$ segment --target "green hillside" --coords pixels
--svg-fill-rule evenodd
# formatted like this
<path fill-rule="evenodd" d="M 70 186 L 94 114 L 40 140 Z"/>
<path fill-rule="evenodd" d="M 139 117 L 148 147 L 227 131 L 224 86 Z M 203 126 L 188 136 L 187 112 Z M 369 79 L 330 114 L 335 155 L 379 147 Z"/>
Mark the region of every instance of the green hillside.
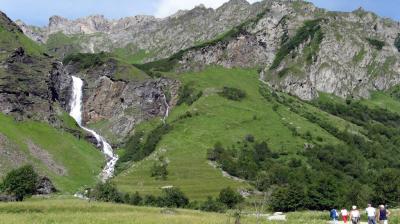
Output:
<path fill-rule="evenodd" d="M 148 159 L 135 163 L 132 167 L 118 175 L 114 180 L 122 191 L 133 192 L 138 191 L 142 193 L 158 193 L 160 187 L 171 185 L 180 187 L 189 197 L 196 199 L 204 199 L 209 195 L 215 196 L 221 189 L 227 186 L 233 186 L 237 188 L 247 188 L 251 186 L 222 176 L 221 171 L 209 165 L 207 159 L 207 152 L 218 140 L 225 146 L 230 146 L 243 139 L 247 135 L 252 135 L 257 140 L 266 140 L 273 151 L 282 156 L 278 159 L 285 162 L 298 157 L 297 153 L 304 149 L 304 144 L 310 142 L 303 137 L 309 132 L 317 139 L 322 139 L 322 143 L 339 143 L 340 141 L 316 124 L 314 124 L 283 106 L 276 108 L 273 103 L 266 100 L 260 92 L 264 85 L 259 81 L 256 70 L 226 69 L 218 67 L 211 67 L 201 72 L 176 75 L 168 75 L 181 80 L 184 85 L 189 85 L 197 91 L 202 91 L 202 97 L 191 105 L 183 104 L 174 108 L 167 120 L 168 124 L 172 126 L 172 130 L 163 136 L 157 147 L 157 155 L 163 154 L 170 162 L 168 168 L 169 174 L 167 180 L 157 180 L 150 176 L 150 170 L 156 156 L 152 155 Z M 343 129 L 347 126 L 356 132 L 361 128 L 305 104 L 305 109 L 332 122 L 339 129 Z M 223 97 L 219 93 L 224 86 L 234 87 L 246 91 L 246 96 L 241 102 L 229 100 Z M 162 121 L 153 121 L 153 124 L 142 124 L 138 129 L 150 130 Z M 299 133 L 294 135 L 293 128 Z"/>
<path fill-rule="evenodd" d="M 400 103 L 388 93 L 375 93 L 370 100 L 345 100 L 326 94 L 321 94 L 320 98 L 311 102 L 306 102 L 286 94 L 273 91 L 259 80 L 256 70 L 228 69 L 217 67 L 209 67 L 205 71 L 163 75 L 178 79 L 183 82 L 179 101 L 184 102 L 173 109 L 166 122 L 169 128 L 162 136 L 154 153 L 144 160 L 131 163 L 130 167 L 118 175 L 114 180 L 120 190 L 126 192 L 139 192 L 145 194 L 158 194 L 163 186 L 175 186 L 180 188 L 192 199 L 203 200 L 209 195 L 216 196 L 221 189 L 227 186 L 231 186 L 237 189 L 251 189 L 255 187 L 260 190 L 281 189 L 274 196 L 280 200 L 291 201 L 282 197 L 292 194 L 288 189 L 301 189 L 293 194 L 307 197 L 296 208 L 326 209 L 335 205 L 349 205 L 353 203 L 365 203 L 371 200 L 378 202 L 383 200 L 394 205 L 398 187 L 387 188 L 383 195 L 374 194 L 380 186 L 380 177 L 385 176 L 397 182 L 397 154 L 391 155 L 396 149 L 398 133 L 397 129 L 400 118 L 395 112 Z M 151 177 L 151 171 L 156 159 L 162 155 L 169 163 L 167 168 L 168 176 L 166 180 Z M 224 170 L 247 181 L 243 182 L 222 176 L 221 170 L 211 166 L 208 160 L 210 151 L 215 154 L 214 145 L 219 142 L 220 146 L 216 161 Z M 154 134 L 151 130 L 160 125 L 161 121 L 155 120 L 139 127 L 136 132 L 144 131 L 145 139 Z M 252 147 L 261 142 L 266 142 L 267 152 L 257 159 L 257 152 L 252 156 Z M 351 194 L 360 191 L 367 192 L 364 197 L 352 198 Z M 235 91 L 244 93 L 245 97 L 240 99 Z M 364 180 L 366 176 L 373 177 L 369 183 Z M 277 210 L 294 209 L 280 206 Z M 128 151 L 132 144 L 127 144 L 124 151 Z M 331 188 L 333 193 L 327 193 L 325 188 Z M 347 183 L 353 181 L 352 186 L 344 187 Z"/>
<path fill-rule="evenodd" d="M 12 169 L 25 164 L 32 164 L 38 170 L 40 174 L 48 176 L 55 184 L 57 188 L 64 193 L 73 194 L 78 190 L 85 186 L 91 186 L 97 182 L 97 176 L 100 172 L 104 162 L 104 158 L 99 150 L 85 140 L 76 138 L 72 134 L 53 128 L 47 124 L 33 121 L 17 122 L 11 117 L 0 114 L 0 151 L 2 155 L 0 158 L 0 176 L 3 177 L 6 173 Z"/>

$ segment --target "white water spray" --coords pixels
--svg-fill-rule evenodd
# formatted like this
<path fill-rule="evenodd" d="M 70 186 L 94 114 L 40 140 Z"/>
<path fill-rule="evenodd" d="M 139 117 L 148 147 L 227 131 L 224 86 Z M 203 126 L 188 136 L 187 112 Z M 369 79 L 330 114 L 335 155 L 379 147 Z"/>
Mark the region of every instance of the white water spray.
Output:
<path fill-rule="evenodd" d="M 118 156 L 114 154 L 113 150 L 109 143 L 101 136 L 94 131 L 83 126 L 82 123 L 82 92 L 83 82 L 79 77 L 72 76 L 73 84 L 72 92 L 71 107 L 70 116 L 74 118 L 80 127 L 89 133 L 96 138 L 97 143 L 97 147 L 102 147 L 102 151 L 104 155 L 105 155 L 107 159 L 107 163 L 100 174 L 100 179 L 104 182 L 113 176 L 114 171 L 116 163 L 118 159 Z"/>
<path fill-rule="evenodd" d="M 166 122 L 167 117 L 168 119 L 169 113 L 169 109 L 170 109 L 169 105 L 167 101 L 167 99 L 165 95 L 166 94 L 163 94 L 163 98 L 166 109 L 166 111 L 164 115 L 162 120 L 165 125 Z"/>

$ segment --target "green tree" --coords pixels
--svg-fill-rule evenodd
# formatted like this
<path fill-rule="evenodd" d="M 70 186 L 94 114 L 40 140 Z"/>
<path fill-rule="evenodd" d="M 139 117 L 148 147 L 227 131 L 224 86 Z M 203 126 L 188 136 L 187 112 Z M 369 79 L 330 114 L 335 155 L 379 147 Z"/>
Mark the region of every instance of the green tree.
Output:
<path fill-rule="evenodd" d="M 161 197 L 163 206 L 170 207 L 174 207 L 181 208 L 186 206 L 189 204 L 189 200 L 183 192 L 178 188 L 172 187 L 174 188 L 171 188 L 163 189 L 163 192 Z"/>
<path fill-rule="evenodd" d="M 103 183 L 98 183 L 95 187 L 91 193 L 90 197 L 94 198 L 95 200 L 107 202 L 114 202 L 119 203 L 123 202 L 123 199 L 114 184 L 108 181 L 109 182 Z"/>
<path fill-rule="evenodd" d="M 238 204 L 244 201 L 244 198 L 237 192 L 232 189 L 233 188 L 228 187 L 221 190 L 219 195 L 218 200 L 219 201 L 224 204 L 229 208 L 231 209 L 235 207 Z"/>
<path fill-rule="evenodd" d="M 141 204 L 143 199 L 142 198 L 138 192 L 136 192 L 132 195 L 131 195 L 129 204 L 134 205 L 139 205 Z"/>
<path fill-rule="evenodd" d="M 304 187 L 297 184 L 292 184 L 287 187 L 280 187 L 278 188 L 272 193 L 270 201 L 271 208 L 275 211 L 280 211 L 284 212 L 293 211 L 304 208 L 306 205 L 306 196 Z"/>
<path fill-rule="evenodd" d="M 400 205 L 400 171 L 399 171 L 395 169 L 385 169 L 379 173 L 375 182 L 375 197 L 374 201 L 377 203 L 382 204 L 388 204 L 393 207 L 393 206 L 397 206 Z"/>
<path fill-rule="evenodd" d="M 6 175 L 2 185 L 2 190 L 9 194 L 15 195 L 17 201 L 22 201 L 26 197 L 33 195 L 35 193 L 38 180 L 38 175 L 34 169 L 32 165 L 27 165 L 11 171 Z"/>
<path fill-rule="evenodd" d="M 209 196 L 206 201 L 201 204 L 200 209 L 200 210 L 204 211 L 213 212 L 221 212 L 221 213 L 226 211 L 226 207 L 225 204 L 224 204 L 219 201 L 214 199 L 210 196 Z"/>
<path fill-rule="evenodd" d="M 165 180 L 167 179 L 168 171 L 167 169 L 168 165 L 167 161 L 165 160 L 163 156 L 160 156 L 157 161 L 154 162 L 152 167 L 151 170 L 151 177 L 155 177 L 157 179 Z"/>

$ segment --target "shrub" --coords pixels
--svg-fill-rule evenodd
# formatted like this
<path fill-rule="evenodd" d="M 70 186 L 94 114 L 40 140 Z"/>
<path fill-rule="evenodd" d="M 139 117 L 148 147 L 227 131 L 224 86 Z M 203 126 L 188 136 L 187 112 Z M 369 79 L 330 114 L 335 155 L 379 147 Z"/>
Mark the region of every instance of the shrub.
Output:
<path fill-rule="evenodd" d="M 103 65 L 109 57 L 110 56 L 106 53 L 103 52 L 96 54 L 85 53 L 71 54 L 64 58 L 63 62 L 64 64 L 68 64 L 70 62 L 78 62 L 81 68 L 84 69 L 90 68 L 90 67 Z"/>
<path fill-rule="evenodd" d="M 163 189 L 163 195 L 161 196 L 162 204 L 163 206 L 170 207 L 174 207 L 181 208 L 186 206 L 189 204 L 189 200 L 183 192 L 178 188 L 172 187 L 174 188 L 171 188 Z"/>
<path fill-rule="evenodd" d="M 162 124 L 157 127 L 150 132 L 147 137 L 142 144 L 142 140 L 144 137 L 144 132 L 137 132 L 130 138 L 125 146 L 126 151 L 117 164 L 117 171 L 119 172 L 125 168 L 122 164 L 132 161 L 139 161 L 150 155 L 155 150 L 157 145 L 162 138 L 162 136 L 168 133 L 172 128 L 169 124 Z"/>
<path fill-rule="evenodd" d="M 209 196 L 206 201 L 201 204 L 200 206 L 200 210 L 210 212 L 217 212 L 222 213 L 226 211 L 226 205 L 217 200 L 215 200 L 210 196 Z"/>
<path fill-rule="evenodd" d="M 139 160 L 142 159 L 147 156 L 154 152 L 158 143 L 161 141 L 163 135 L 167 134 L 171 129 L 172 129 L 170 125 L 166 124 L 162 124 L 150 132 L 143 146 L 142 153 L 143 151 L 142 156 Z"/>
<path fill-rule="evenodd" d="M 255 140 L 254 136 L 250 134 L 249 134 L 245 136 L 245 141 L 250 142 L 254 142 Z"/>
<path fill-rule="evenodd" d="M 374 47 L 378 50 L 382 50 L 383 46 L 385 46 L 385 42 L 380 40 L 371 38 L 367 38 L 368 43 Z"/>
<path fill-rule="evenodd" d="M 232 209 L 232 208 L 236 207 L 236 205 L 244 201 L 244 199 L 240 194 L 229 187 L 221 190 L 218 199 L 218 201 L 224 204 L 229 208 Z"/>
<path fill-rule="evenodd" d="M 156 197 L 152 195 L 145 195 L 143 199 L 143 204 L 149 206 L 161 206 L 160 203 L 160 202 L 159 198 Z"/>
<path fill-rule="evenodd" d="M 22 201 L 26 197 L 30 196 L 34 194 L 36 190 L 36 186 L 38 182 L 38 174 L 34 170 L 33 166 L 27 165 L 10 171 L 6 176 L 2 184 L 2 189 L 5 193 L 14 195 L 17 201 Z"/>
<path fill-rule="evenodd" d="M 137 153 L 141 151 L 141 147 L 143 146 L 141 140 L 145 133 L 138 131 L 134 133 L 134 134 L 128 141 L 125 145 L 125 152 L 121 157 L 118 162 L 119 163 L 130 162 L 128 161 L 136 160 L 137 158 Z"/>
<path fill-rule="evenodd" d="M 177 104 L 180 105 L 184 103 L 188 104 L 186 105 L 191 105 L 201 97 L 203 93 L 202 91 L 196 92 L 194 88 L 190 85 L 192 84 L 185 84 L 182 88 L 182 85 L 179 90 L 179 98 Z"/>
<path fill-rule="evenodd" d="M 167 168 L 168 164 L 164 157 L 160 156 L 157 161 L 155 161 L 151 169 L 151 177 L 155 177 L 157 179 L 166 180 L 167 178 L 168 173 Z"/>
<path fill-rule="evenodd" d="M 131 195 L 130 199 L 129 204 L 134 205 L 139 205 L 141 204 L 143 200 L 139 193 L 137 192 L 136 192 L 132 195 Z"/>
<path fill-rule="evenodd" d="M 114 184 L 108 181 L 109 182 L 103 183 L 98 183 L 95 187 L 90 194 L 90 197 L 94 199 L 99 201 L 110 202 L 120 203 L 123 202 L 123 198 L 121 197 L 121 193 L 119 192 L 118 191 Z"/>
<path fill-rule="evenodd" d="M 396 169 L 385 169 L 378 173 L 375 183 L 375 192 L 377 192 L 377 194 L 375 194 L 375 199 L 376 203 L 384 204 L 388 204 L 392 206 L 392 207 L 400 205 L 400 171 Z"/>
<path fill-rule="evenodd" d="M 400 53 L 400 32 L 395 40 L 394 44 L 395 46 L 398 50 Z"/>
<path fill-rule="evenodd" d="M 239 101 L 246 97 L 246 92 L 245 92 L 242 90 L 236 88 L 228 87 L 223 87 L 223 89 L 220 93 L 221 96 L 231 100 L 238 101 Z"/>
<path fill-rule="evenodd" d="M 281 187 L 277 189 L 273 192 L 271 196 L 270 203 L 271 208 L 275 211 L 279 211 L 283 212 L 294 211 L 301 209 L 305 207 L 305 202 L 306 197 L 304 188 L 299 186 L 293 185 L 286 187 Z"/>

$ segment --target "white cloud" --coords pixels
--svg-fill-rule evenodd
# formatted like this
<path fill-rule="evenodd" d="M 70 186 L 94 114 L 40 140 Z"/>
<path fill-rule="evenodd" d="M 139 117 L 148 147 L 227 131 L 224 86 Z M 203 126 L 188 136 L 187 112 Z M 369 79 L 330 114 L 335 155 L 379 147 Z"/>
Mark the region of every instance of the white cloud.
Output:
<path fill-rule="evenodd" d="M 207 7 L 217 8 L 223 4 L 224 3 L 228 1 L 229 0 L 160 0 L 157 6 L 156 7 L 156 11 L 155 15 L 161 18 L 166 17 L 175 13 L 179 10 L 184 10 L 191 9 L 198 5 L 203 4 Z M 251 3 L 255 2 L 260 0 L 246 0 Z"/>

